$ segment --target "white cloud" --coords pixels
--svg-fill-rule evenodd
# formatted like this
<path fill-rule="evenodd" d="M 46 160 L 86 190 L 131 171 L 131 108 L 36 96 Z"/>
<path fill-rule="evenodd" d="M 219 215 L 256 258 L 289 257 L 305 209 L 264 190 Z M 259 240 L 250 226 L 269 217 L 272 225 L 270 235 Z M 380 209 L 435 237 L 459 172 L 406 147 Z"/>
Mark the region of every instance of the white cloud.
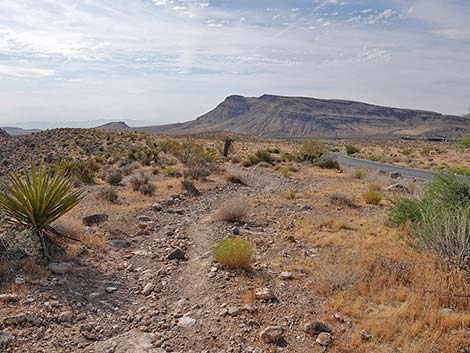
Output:
<path fill-rule="evenodd" d="M 4 76 L 8 77 L 17 78 L 43 78 L 56 75 L 56 73 L 54 70 L 29 67 L 14 66 L 0 65 L 0 77 Z"/>

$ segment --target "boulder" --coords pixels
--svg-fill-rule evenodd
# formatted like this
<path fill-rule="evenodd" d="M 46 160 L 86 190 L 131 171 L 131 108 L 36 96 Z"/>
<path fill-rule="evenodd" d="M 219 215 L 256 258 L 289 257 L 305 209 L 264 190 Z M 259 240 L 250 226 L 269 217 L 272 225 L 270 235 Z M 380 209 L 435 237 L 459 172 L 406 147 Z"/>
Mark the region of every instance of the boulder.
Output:
<path fill-rule="evenodd" d="M 98 226 L 108 221 L 109 217 L 107 214 L 95 214 L 83 218 L 82 220 L 84 225 L 90 227 L 94 226 Z"/>
<path fill-rule="evenodd" d="M 70 263 L 68 262 L 64 262 L 62 263 L 50 263 L 48 267 L 48 268 L 53 274 L 57 274 L 61 275 L 66 274 L 72 271 L 73 267 L 74 266 Z"/>
<path fill-rule="evenodd" d="M 170 252 L 167 256 L 167 259 L 170 260 L 183 260 L 186 258 L 185 253 L 182 249 L 178 248 L 176 248 Z"/>
<path fill-rule="evenodd" d="M 284 332 L 284 329 L 280 326 L 271 326 L 267 327 L 261 331 L 260 336 L 263 341 L 267 343 L 272 343 L 277 341 L 280 340 Z"/>

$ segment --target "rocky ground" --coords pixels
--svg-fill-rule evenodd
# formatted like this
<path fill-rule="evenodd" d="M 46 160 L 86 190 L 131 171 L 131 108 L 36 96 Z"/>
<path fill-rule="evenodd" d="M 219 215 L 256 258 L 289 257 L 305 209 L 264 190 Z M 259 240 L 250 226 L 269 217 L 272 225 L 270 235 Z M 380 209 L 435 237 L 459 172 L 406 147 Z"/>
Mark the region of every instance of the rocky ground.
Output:
<path fill-rule="evenodd" d="M 274 168 L 257 166 L 245 168 L 236 163 L 224 162 L 223 167 L 227 173 L 240 176 L 246 185 L 229 183 L 220 175 L 210 175 L 209 181 L 197 184 L 201 191 L 200 197 L 179 191 L 180 180 L 163 177 L 165 184 L 158 184 L 159 194 L 151 199 L 130 193 L 125 185 L 118 189 L 125 205 L 104 207 L 93 197 L 87 197 L 86 204 L 73 211 L 79 217 L 107 212 L 110 216 L 95 219 L 86 230 L 91 234 L 106 233 L 106 242 L 102 247 L 81 246 L 62 262 L 50 264 L 47 269 L 35 266 L 29 269 L 30 276 L 20 271 L 14 280 L 0 290 L 0 352 L 156 353 L 293 352 L 465 352 L 470 345 L 470 317 L 466 314 L 468 287 L 453 288 L 456 300 L 429 295 L 429 289 L 441 291 L 445 288 L 432 261 L 418 254 L 401 232 L 385 226 L 385 210 L 394 191 L 384 191 L 391 181 L 371 175 L 359 178 L 349 173 L 296 164 L 297 171 L 287 177 Z M 227 271 L 214 262 L 212 252 L 214 244 L 229 235 L 239 236 L 254 242 L 255 258 L 251 271 Z M 247 205 L 248 213 L 245 222 L 231 223 L 218 220 L 214 216 L 219 207 L 235 201 Z M 370 189 L 371 184 L 388 196 L 377 205 L 366 204 L 361 195 Z M 334 202 L 331 197 L 339 192 L 345 197 Z M 88 193 L 93 194 L 99 186 L 89 186 Z M 417 277 L 421 271 L 428 277 Z"/>
<path fill-rule="evenodd" d="M 308 280 L 303 274 L 277 270 L 264 260 L 280 255 L 294 262 L 300 258 L 316 255 L 314 250 L 290 237 L 280 237 L 270 221 L 236 224 L 214 221 L 212 215 L 220 204 L 238 197 L 256 200 L 279 190 L 296 186 L 298 182 L 272 175 L 268 170 L 259 169 L 253 174 L 235 170 L 246 179 L 247 186 L 228 184 L 210 186 L 199 198 L 183 194 L 173 196 L 135 214 L 129 219 L 141 229 L 136 234 L 125 234 L 111 242 L 112 249 L 103 254 L 80 254 L 63 266 L 49 266 L 52 274 L 38 283 L 28 283 L 29 293 L 6 296 L 3 311 L 8 307 L 11 315 L 4 318 L 2 340 L 9 340 L 9 332 L 17 337 L 9 345 L 7 351 L 24 352 L 219 352 L 323 351 L 323 346 L 317 342 L 319 332 L 314 333 L 314 319 L 320 308 L 314 297 L 306 296 L 295 283 Z M 211 251 L 214 243 L 230 233 L 249 238 L 256 242 L 257 260 L 250 272 L 227 272 L 213 263 Z M 297 213 L 312 212 L 301 205 L 293 205 L 285 216 L 295 217 Z M 326 331 L 323 345 L 329 342 L 331 327 L 319 327 L 318 331 Z"/>

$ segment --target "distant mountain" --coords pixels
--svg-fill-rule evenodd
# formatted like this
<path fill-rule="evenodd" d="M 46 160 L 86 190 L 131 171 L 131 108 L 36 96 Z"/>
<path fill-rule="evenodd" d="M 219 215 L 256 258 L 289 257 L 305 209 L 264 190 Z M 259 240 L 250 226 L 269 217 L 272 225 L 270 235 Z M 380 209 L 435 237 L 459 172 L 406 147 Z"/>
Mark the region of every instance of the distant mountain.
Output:
<path fill-rule="evenodd" d="M 0 129 L 2 129 L 12 136 L 19 136 L 28 135 L 32 133 L 38 132 L 42 131 L 38 129 L 25 129 L 14 127 L 0 127 Z"/>
<path fill-rule="evenodd" d="M 99 126 L 95 128 L 101 130 L 116 131 L 128 131 L 132 129 L 131 127 L 126 124 L 127 123 L 120 121 L 122 122 L 110 122 Z"/>
<path fill-rule="evenodd" d="M 255 98 L 235 95 L 228 97 L 213 110 L 192 121 L 182 123 L 158 126 L 153 126 L 134 129 L 141 132 L 174 135 L 180 135 L 213 132 L 226 132 L 283 138 L 331 138 L 412 136 L 417 137 L 454 137 L 470 133 L 470 120 L 460 116 L 445 115 L 429 111 L 406 109 L 387 107 L 346 100 L 332 100 L 298 97 L 289 97 L 270 95 L 265 95 Z"/>
<path fill-rule="evenodd" d="M 4 130 L 0 129 L 0 140 L 10 139 L 12 137 Z"/>

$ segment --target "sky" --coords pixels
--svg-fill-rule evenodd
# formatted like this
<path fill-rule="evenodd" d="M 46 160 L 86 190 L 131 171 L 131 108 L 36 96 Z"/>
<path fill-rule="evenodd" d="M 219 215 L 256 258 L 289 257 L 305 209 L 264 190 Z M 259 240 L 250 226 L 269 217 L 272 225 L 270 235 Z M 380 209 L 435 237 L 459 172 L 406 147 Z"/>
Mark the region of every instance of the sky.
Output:
<path fill-rule="evenodd" d="M 143 0 L 0 0 L 0 125 L 44 126 L 59 122 L 66 125 L 89 121 L 126 120 L 141 124 L 159 124 L 191 120 L 212 109 L 228 95 L 260 96 L 265 93 L 283 95 L 349 99 L 384 105 L 432 110 L 452 114 L 466 114 L 470 103 L 470 0 Z"/>

